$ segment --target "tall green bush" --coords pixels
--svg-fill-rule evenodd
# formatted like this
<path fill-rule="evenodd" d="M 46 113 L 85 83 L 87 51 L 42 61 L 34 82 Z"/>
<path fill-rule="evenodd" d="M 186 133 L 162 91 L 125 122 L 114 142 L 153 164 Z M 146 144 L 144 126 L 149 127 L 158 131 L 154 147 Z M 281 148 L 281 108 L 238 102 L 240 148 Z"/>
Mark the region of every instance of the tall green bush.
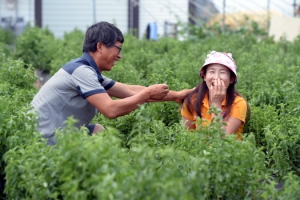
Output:
<path fill-rule="evenodd" d="M 11 29 L 7 28 L 0 28 L 0 43 L 3 43 L 8 45 L 12 45 L 14 42 L 16 38 L 16 35 L 15 34 Z"/>
<path fill-rule="evenodd" d="M 62 43 L 60 39 L 56 39 L 51 31 L 47 28 L 43 29 L 35 26 L 36 27 L 27 27 L 21 35 L 16 38 L 15 44 L 15 48 L 14 55 L 16 59 L 22 59 L 25 64 L 30 64 L 35 69 L 37 69 L 50 72 L 51 67 L 50 66 L 51 62 L 54 58 L 56 52 L 61 49 Z"/>

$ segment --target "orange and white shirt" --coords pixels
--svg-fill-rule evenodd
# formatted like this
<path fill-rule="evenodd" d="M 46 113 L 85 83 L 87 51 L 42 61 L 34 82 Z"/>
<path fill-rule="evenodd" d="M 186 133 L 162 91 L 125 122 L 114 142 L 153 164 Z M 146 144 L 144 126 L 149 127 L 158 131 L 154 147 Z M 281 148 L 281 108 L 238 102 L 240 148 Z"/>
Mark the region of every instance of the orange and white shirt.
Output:
<path fill-rule="evenodd" d="M 247 112 L 247 104 L 244 98 L 240 96 L 235 96 L 234 102 L 233 102 L 229 116 L 238 119 L 242 121 L 242 123 L 236 132 L 235 131 L 236 134 L 243 133 L 244 126 L 246 118 Z M 203 100 L 201 109 L 202 119 L 206 119 L 202 121 L 202 126 L 206 126 L 210 124 L 212 118 L 211 114 L 208 113 L 209 109 L 209 102 L 208 95 L 205 95 L 204 99 Z M 199 117 L 193 107 L 193 105 L 190 105 L 191 110 L 191 114 L 189 111 L 186 106 L 186 104 L 183 104 L 181 111 L 181 116 L 191 121 L 197 122 L 197 117 Z M 225 99 L 222 103 L 222 111 L 225 111 L 226 100 Z M 195 123 L 196 127 L 196 130 L 198 127 L 198 123 Z M 195 99 L 190 103 L 193 104 L 195 100 Z"/>

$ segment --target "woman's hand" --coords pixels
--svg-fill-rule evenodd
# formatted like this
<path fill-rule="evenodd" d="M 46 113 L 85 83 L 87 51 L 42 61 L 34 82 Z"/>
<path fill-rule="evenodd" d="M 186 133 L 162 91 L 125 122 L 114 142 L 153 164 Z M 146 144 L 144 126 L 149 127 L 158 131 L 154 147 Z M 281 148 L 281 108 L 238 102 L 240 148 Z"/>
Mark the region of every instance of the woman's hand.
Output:
<path fill-rule="evenodd" d="M 209 98 L 210 104 L 216 106 L 216 107 L 221 109 L 222 103 L 224 100 L 226 96 L 227 89 L 224 83 L 221 79 L 217 78 L 212 83 L 212 84 L 209 89 Z"/>

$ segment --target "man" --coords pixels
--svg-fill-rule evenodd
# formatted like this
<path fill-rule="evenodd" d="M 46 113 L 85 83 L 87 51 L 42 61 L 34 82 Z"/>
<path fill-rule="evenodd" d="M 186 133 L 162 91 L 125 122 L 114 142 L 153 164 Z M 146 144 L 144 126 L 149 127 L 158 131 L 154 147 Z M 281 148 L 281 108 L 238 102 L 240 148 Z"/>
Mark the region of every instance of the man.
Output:
<path fill-rule="evenodd" d="M 98 133 L 104 129 L 102 125 L 98 124 L 89 124 L 97 113 L 98 111 L 108 118 L 115 118 L 129 113 L 145 102 L 166 101 L 172 101 L 181 102 L 192 90 L 173 91 L 169 91 L 167 84 L 157 84 L 147 87 L 136 85 L 129 85 L 118 82 L 108 78 L 101 74 L 102 71 L 110 71 L 116 62 L 122 58 L 121 51 L 124 40 L 123 36 L 120 30 L 112 24 L 105 22 L 101 22 L 91 26 L 87 29 L 83 46 L 83 54 L 81 57 L 71 61 L 66 64 L 46 82 L 36 95 L 31 103 L 39 115 L 38 121 L 39 125 L 38 129 L 45 138 L 48 138 L 48 144 L 53 146 L 56 142 L 54 138 L 55 129 L 64 127 L 64 121 L 71 116 L 78 120 L 75 126 L 87 126 L 91 134 Z M 116 96 L 117 100 L 110 98 Z"/>

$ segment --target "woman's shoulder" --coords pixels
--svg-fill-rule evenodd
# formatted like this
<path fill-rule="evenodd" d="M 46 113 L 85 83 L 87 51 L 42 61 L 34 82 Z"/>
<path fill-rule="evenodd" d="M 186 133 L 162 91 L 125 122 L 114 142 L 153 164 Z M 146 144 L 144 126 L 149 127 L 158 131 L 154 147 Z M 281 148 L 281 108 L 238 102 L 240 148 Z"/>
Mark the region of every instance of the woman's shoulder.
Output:
<path fill-rule="evenodd" d="M 246 101 L 244 97 L 240 95 L 236 94 L 235 96 L 235 100 L 241 100 Z"/>
<path fill-rule="evenodd" d="M 245 98 L 244 97 L 239 95 L 235 95 L 235 98 L 233 104 L 246 104 L 247 103 Z"/>
<path fill-rule="evenodd" d="M 192 94 L 192 95 L 186 98 L 185 97 L 185 101 L 186 103 L 188 98 L 190 103 L 190 104 L 194 104 L 197 100 L 197 94 Z"/>

